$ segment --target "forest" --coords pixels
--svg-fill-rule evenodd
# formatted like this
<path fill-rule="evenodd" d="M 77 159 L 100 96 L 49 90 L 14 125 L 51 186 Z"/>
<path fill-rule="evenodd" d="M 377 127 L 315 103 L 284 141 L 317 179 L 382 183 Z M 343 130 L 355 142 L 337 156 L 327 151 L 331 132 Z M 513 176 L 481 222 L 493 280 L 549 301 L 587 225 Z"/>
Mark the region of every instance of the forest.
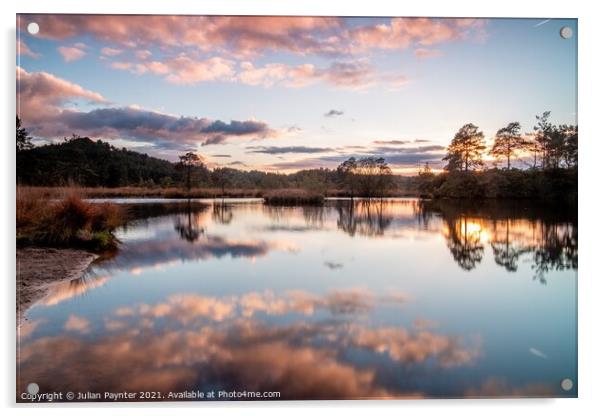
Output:
<path fill-rule="evenodd" d="M 428 163 L 421 166 L 416 176 L 395 175 L 384 158 L 375 156 L 351 157 L 343 162 L 335 169 L 322 168 L 301 170 L 288 174 L 252 170 L 248 171 L 225 167 L 208 168 L 197 153 L 191 152 L 181 155 L 175 163 L 123 148 L 117 148 L 106 142 L 75 135 L 58 143 L 34 146 L 30 136 L 17 116 L 17 181 L 19 185 L 41 187 L 134 188 L 153 190 L 160 195 L 160 190 L 179 188 L 189 193 L 194 189 L 212 188 L 223 195 L 231 194 L 231 190 L 265 191 L 284 190 L 300 190 L 314 195 L 360 197 L 419 196 L 431 198 L 464 198 L 577 199 L 578 126 L 561 125 L 557 126 L 549 122 L 549 111 L 537 117 L 533 132 L 523 133 L 519 122 L 512 122 L 498 130 L 491 145 L 487 147 L 484 133 L 473 123 L 463 125 L 454 136 L 448 147 L 443 171 L 435 173 Z"/>

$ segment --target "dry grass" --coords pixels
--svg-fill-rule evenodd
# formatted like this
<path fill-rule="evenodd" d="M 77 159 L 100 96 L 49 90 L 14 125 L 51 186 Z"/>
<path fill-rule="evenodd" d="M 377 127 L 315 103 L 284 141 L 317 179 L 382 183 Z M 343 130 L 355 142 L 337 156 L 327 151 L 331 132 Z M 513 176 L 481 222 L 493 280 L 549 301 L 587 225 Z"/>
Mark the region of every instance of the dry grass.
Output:
<path fill-rule="evenodd" d="M 117 241 L 113 233 L 116 227 L 122 223 L 124 218 L 120 209 L 117 205 L 108 203 L 89 203 L 82 200 L 80 196 L 73 192 L 69 192 L 62 195 L 56 193 L 51 197 L 43 190 L 32 188 L 19 188 L 17 189 L 16 212 L 17 245 L 36 245 L 58 247 L 79 247 L 94 250 L 110 249 L 116 246 Z"/>
<path fill-rule="evenodd" d="M 164 188 L 156 187 L 122 187 L 114 188 L 98 187 L 94 188 L 82 187 L 34 187 L 20 186 L 20 190 L 37 194 L 44 198 L 59 199 L 72 194 L 76 194 L 83 198 L 199 198 L 255 198 L 268 197 L 277 194 L 288 195 L 294 193 L 303 193 L 317 196 L 320 195 L 300 188 L 287 188 L 270 190 L 255 188 L 248 189 L 228 188 L 222 195 L 222 190 L 217 188 L 192 188 L 190 192 L 184 189 L 175 187 Z M 389 192 L 383 196 L 392 197 L 419 196 L 418 192 L 414 190 L 398 190 L 393 192 Z M 349 193 L 341 189 L 329 189 L 325 191 L 325 196 L 332 197 L 350 197 Z"/>
<path fill-rule="evenodd" d="M 46 198 L 61 198 L 67 195 L 76 194 L 84 198 L 117 198 L 121 197 L 142 198 L 214 198 L 222 197 L 233 198 L 261 197 L 262 191 L 258 189 L 226 189 L 223 195 L 221 189 L 215 188 L 194 188 L 189 191 L 177 187 L 162 188 L 136 187 L 126 187 L 110 188 L 98 187 L 94 188 L 78 187 L 19 187 L 26 192 L 34 192 Z"/>

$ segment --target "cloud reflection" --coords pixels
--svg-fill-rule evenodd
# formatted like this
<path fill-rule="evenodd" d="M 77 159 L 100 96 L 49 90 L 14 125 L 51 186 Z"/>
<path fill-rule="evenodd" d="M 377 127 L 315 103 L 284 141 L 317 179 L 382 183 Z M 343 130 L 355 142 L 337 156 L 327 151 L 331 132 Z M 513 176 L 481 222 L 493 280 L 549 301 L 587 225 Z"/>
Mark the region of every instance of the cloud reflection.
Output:
<path fill-rule="evenodd" d="M 222 298 L 185 294 L 174 295 L 159 303 L 117 308 L 111 317 L 105 317 L 106 331 L 102 332 L 82 317 L 69 317 L 67 332 L 57 336 L 41 337 L 22 345 L 19 363 L 20 381 L 35 380 L 43 390 L 70 391 L 76 386 L 79 391 L 127 391 L 147 390 L 167 392 L 193 388 L 233 390 L 280 391 L 283 399 L 316 399 L 420 397 L 424 394 L 415 389 L 388 382 L 384 373 L 397 364 L 402 372 L 410 365 L 416 372 L 430 361 L 443 371 L 454 366 L 469 365 L 479 357 L 480 343 L 467 347 L 460 338 L 421 330 L 417 331 L 400 327 L 371 327 L 363 321 L 352 321 L 336 319 L 295 321 L 278 324 L 261 321 L 255 316 L 259 313 L 282 316 L 293 312 L 311 315 L 322 309 L 328 311 L 335 317 L 339 314 L 364 313 L 377 303 L 391 300 L 365 291 L 353 289 L 321 295 L 295 291 L 279 296 L 269 292 Z M 384 363 L 352 359 L 349 355 L 350 350 L 360 350 L 375 357 L 388 358 Z M 90 335 L 92 327 L 100 332 Z"/>

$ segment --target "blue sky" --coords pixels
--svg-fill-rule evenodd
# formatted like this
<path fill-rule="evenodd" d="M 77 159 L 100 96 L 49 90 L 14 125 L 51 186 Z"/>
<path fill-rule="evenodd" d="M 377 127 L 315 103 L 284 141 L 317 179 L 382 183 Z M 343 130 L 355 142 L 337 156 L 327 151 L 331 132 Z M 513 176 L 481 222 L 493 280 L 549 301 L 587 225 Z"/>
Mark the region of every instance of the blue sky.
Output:
<path fill-rule="evenodd" d="M 98 138 L 172 160 L 189 149 L 201 153 L 209 166 L 228 165 L 236 168 L 287 171 L 308 167 L 334 167 L 347 156 L 384 155 L 396 172 L 413 172 L 419 164 L 428 161 L 437 168 L 445 147 L 462 124 L 471 122 L 482 128 L 488 141 L 506 123 L 519 120 L 525 133 L 531 132 L 537 114 L 550 110 L 552 123 L 576 124 L 577 22 L 573 19 L 497 19 L 281 18 L 132 16 L 21 15 L 18 20 L 17 89 L 20 115 L 26 127 L 41 141 L 51 141 L 73 133 Z M 574 36 L 565 40 L 558 34 L 562 26 L 572 27 Z M 37 35 L 27 33 L 26 26 L 34 20 L 41 27 Z"/>

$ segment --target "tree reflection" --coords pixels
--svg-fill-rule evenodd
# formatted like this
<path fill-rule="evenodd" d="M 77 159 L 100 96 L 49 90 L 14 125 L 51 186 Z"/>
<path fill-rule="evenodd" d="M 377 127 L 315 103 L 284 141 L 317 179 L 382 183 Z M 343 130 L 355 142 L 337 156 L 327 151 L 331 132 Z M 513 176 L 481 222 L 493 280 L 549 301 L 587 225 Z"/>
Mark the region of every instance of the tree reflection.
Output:
<path fill-rule="evenodd" d="M 185 215 L 186 220 L 183 222 L 181 216 L 176 217 L 174 228 L 179 234 L 181 238 L 191 243 L 196 242 L 204 232 L 204 228 L 198 226 L 197 222 L 193 220 L 192 208 L 190 199 L 187 202 L 186 214 Z"/>
<path fill-rule="evenodd" d="M 230 224 L 233 218 L 232 208 L 229 204 L 225 204 L 223 200 L 219 203 L 215 202 L 213 205 L 212 219 L 216 222 L 222 224 Z"/>
<path fill-rule="evenodd" d="M 491 246 L 496 264 L 500 265 L 510 272 L 516 272 L 518 269 L 518 261 L 521 255 L 529 251 L 528 247 L 521 246 L 520 242 L 514 241 L 511 240 L 510 235 L 511 221 L 507 219 L 503 221 L 505 225 L 505 232 L 502 239 L 497 238 L 491 241 Z M 495 222 L 494 226 L 498 224 Z M 497 236 L 497 233 L 493 234 Z"/>
<path fill-rule="evenodd" d="M 545 274 L 554 270 L 578 269 L 577 222 L 574 207 L 549 207 L 533 204 L 486 202 L 467 204 L 461 201 L 420 201 L 420 209 L 416 215 L 419 222 L 426 223 L 431 222 L 434 216 L 440 217 L 444 223 L 443 232 L 452 257 L 463 270 L 473 270 L 482 260 L 486 245 L 490 245 L 495 263 L 510 272 L 516 272 L 522 258 L 531 263 L 534 271 L 534 279 L 546 284 Z"/>
<path fill-rule="evenodd" d="M 393 219 L 392 214 L 388 208 L 390 203 L 382 200 L 367 200 L 352 201 L 350 200 L 338 201 L 336 208 L 339 216 L 337 223 L 338 228 L 342 230 L 351 236 L 359 235 L 372 237 L 377 236 L 382 236 L 386 230 L 391 224 Z"/>
<path fill-rule="evenodd" d="M 462 218 L 455 221 L 447 223 L 448 234 L 447 239 L 447 244 L 454 259 L 463 270 L 471 270 L 475 268 L 477 264 L 481 262 L 484 254 L 484 247 L 481 241 L 481 228 L 474 223 L 465 218 Z"/>
<path fill-rule="evenodd" d="M 535 271 L 534 279 L 538 280 L 544 284 L 546 283 L 545 274 L 553 270 L 577 269 L 578 263 L 577 236 L 577 227 L 564 227 L 557 224 L 553 224 L 546 227 L 542 228 L 542 237 L 546 244 L 535 248 L 533 257 L 534 261 L 533 267 Z"/>

